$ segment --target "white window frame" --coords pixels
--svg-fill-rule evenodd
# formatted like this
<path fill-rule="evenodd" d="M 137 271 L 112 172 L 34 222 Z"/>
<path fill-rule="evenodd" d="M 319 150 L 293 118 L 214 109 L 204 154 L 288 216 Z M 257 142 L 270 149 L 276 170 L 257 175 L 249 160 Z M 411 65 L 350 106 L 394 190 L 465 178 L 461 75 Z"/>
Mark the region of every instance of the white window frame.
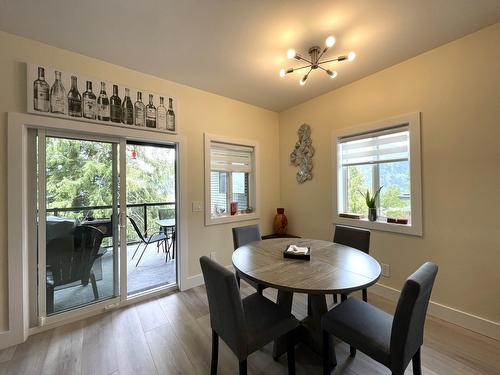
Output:
<path fill-rule="evenodd" d="M 420 112 L 415 112 L 349 128 L 338 130 L 334 130 L 332 136 L 332 189 L 333 223 L 369 229 L 393 232 L 418 236 L 422 236 L 422 198 L 421 175 L 421 154 L 420 131 Z M 339 139 L 343 137 L 354 136 L 359 134 L 381 130 L 402 125 L 407 125 L 410 137 L 409 161 L 411 200 L 411 219 L 408 225 L 388 223 L 384 221 L 378 221 L 372 222 L 365 218 L 359 219 L 355 219 L 339 217 L 339 199 L 344 199 L 338 195 L 344 188 L 345 182 L 341 177 L 341 168 L 338 164 L 338 151 Z"/>
<path fill-rule="evenodd" d="M 259 152 L 259 145 L 257 141 L 252 140 L 222 136 L 206 133 L 204 134 L 205 170 L 205 226 L 249 220 L 259 219 L 260 202 L 259 195 L 259 175 L 260 171 Z M 212 142 L 226 143 L 241 146 L 254 147 L 252 171 L 249 175 L 248 187 L 249 191 L 249 207 L 253 207 L 253 212 L 249 213 L 238 213 L 234 215 L 225 215 L 218 217 L 212 217 L 211 212 L 211 155 L 210 151 Z"/>

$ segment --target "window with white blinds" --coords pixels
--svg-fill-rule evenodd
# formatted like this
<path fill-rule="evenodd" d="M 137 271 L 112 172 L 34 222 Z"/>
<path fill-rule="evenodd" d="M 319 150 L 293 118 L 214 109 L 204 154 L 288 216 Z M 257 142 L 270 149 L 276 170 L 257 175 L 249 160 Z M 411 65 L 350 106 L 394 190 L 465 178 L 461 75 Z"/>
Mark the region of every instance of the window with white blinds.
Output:
<path fill-rule="evenodd" d="M 210 152 L 211 166 L 211 171 L 241 172 L 250 173 L 252 170 L 254 148 L 244 146 L 215 142 L 211 142 Z"/>
<path fill-rule="evenodd" d="M 213 136 L 205 135 L 205 168 L 210 170 L 206 175 L 206 224 L 213 224 L 254 218 L 256 205 L 255 196 L 255 172 L 256 146 L 249 142 L 248 144 L 233 142 L 224 137 L 220 140 Z"/>
<path fill-rule="evenodd" d="M 407 125 L 390 129 L 344 137 L 339 138 L 339 156 L 341 167 L 349 166 L 393 162 L 408 161 L 409 157 L 409 133 Z"/>
<path fill-rule="evenodd" d="M 347 129 L 334 132 L 335 148 L 336 178 L 335 191 L 337 198 L 334 205 L 335 209 L 336 222 L 403 233 L 421 234 L 421 226 L 420 135 L 420 113 L 411 114 L 360 126 L 354 132 Z M 379 191 L 375 201 L 376 210 L 375 215 L 373 209 L 369 211 L 365 197 L 369 194 L 371 198 Z"/>

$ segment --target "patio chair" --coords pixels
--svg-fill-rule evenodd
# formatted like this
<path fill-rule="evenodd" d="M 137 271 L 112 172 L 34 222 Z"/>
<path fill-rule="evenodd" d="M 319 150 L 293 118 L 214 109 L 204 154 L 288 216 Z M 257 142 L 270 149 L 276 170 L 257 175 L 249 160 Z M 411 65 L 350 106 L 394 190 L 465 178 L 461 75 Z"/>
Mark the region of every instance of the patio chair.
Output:
<path fill-rule="evenodd" d="M 68 241 L 68 237 L 55 238 L 47 244 L 46 301 L 47 313 L 51 314 L 54 310 L 54 290 L 58 286 L 70 284 L 80 280 L 82 285 L 86 286 L 90 280 L 95 300 L 99 298 L 95 275 L 92 269 L 95 261 L 98 257 L 98 253 L 103 239 L 103 233 L 95 227 L 89 226 L 77 226 L 74 230 L 74 235 L 72 240 Z"/>
<path fill-rule="evenodd" d="M 141 245 L 142 244 L 146 245 L 145 246 L 141 253 L 141 254 L 136 264 L 136 268 L 137 267 L 145 252 L 149 244 L 158 243 L 163 244 L 165 252 L 169 255 L 169 251 L 165 244 L 167 239 L 167 235 L 163 232 L 156 232 L 151 235 L 148 235 L 147 231 L 143 234 L 139 228 L 135 221 L 132 217 L 128 216 L 129 219 L 134 229 L 139 237 L 141 241 L 134 252 L 132 259 L 134 258 Z"/>

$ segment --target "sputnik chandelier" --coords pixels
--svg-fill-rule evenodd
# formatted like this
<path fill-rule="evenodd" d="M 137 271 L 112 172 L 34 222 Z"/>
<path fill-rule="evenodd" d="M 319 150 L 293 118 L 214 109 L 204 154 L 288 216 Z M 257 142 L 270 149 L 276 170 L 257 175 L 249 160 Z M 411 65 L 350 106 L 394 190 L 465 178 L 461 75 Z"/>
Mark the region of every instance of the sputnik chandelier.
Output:
<path fill-rule="evenodd" d="M 308 77 L 312 70 L 320 69 L 326 72 L 330 78 L 334 79 L 337 75 L 337 72 L 323 67 L 322 65 L 333 62 L 341 62 L 346 60 L 350 61 L 354 60 L 356 56 L 354 52 L 351 52 L 347 55 L 343 55 L 330 59 L 320 61 L 323 56 L 327 51 L 331 47 L 335 44 L 336 40 L 333 36 L 329 36 L 325 42 L 325 47 L 323 48 L 316 46 L 311 47 L 308 51 L 309 59 L 306 58 L 297 53 L 294 49 L 290 49 L 286 52 L 289 59 L 295 59 L 306 62 L 308 65 L 293 68 L 281 69 L 279 74 L 283 78 L 288 74 L 304 69 L 310 68 L 305 75 L 299 81 L 300 85 L 304 85 L 307 81 Z"/>

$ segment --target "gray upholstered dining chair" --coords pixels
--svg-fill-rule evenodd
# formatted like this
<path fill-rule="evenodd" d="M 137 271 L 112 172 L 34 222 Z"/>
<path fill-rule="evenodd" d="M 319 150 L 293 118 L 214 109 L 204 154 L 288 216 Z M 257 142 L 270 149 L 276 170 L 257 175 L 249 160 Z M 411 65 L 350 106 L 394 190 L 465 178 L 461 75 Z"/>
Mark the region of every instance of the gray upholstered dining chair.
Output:
<path fill-rule="evenodd" d="M 261 240 L 261 236 L 259 226 L 257 224 L 245 226 L 232 228 L 233 240 L 234 250 L 251 242 Z M 245 281 L 251 285 L 257 290 L 261 295 L 265 287 L 253 281 L 249 280 L 245 278 Z M 236 272 L 236 276 L 238 287 L 240 284 L 240 276 Z"/>
<path fill-rule="evenodd" d="M 295 374 L 294 343 L 294 332 L 299 323 L 293 315 L 284 311 L 278 305 L 266 298 L 256 293 L 241 300 L 239 289 L 234 274 L 208 257 L 204 256 L 199 259 L 206 287 L 209 305 L 212 334 L 212 350 L 211 375 L 217 374 L 218 356 L 218 340 L 220 336 L 238 358 L 240 375 L 247 374 L 247 356 L 278 337 L 287 336 L 287 344 L 288 370 L 289 374 Z"/>
<path fill-rule="evenodd" d="M 398 302 L 394 316 L 356 298 L 350 298 L 326 313 L 322 318 L 324 361 L 324 374 L 330 374 L 332 362 L 336 366 L 335 353 L 333 349 L 333 358 L 330 358 L 330 333 L 347 343 L 351 346 L 351 357 L 355 356 L 357 349 L 389 368 L 394 375 L 403 375 L 408 364 L 412 361 L 414 375 L 421 375 L 421 358 L 420 350 L 423 340 L 425 318 L 434 281 L 439 268 L 434 263 L 426 262 L 406 280 Z"/>
<path fill-rule="evenodd" d="M 370 231 L 365 229 L 349 227 L 347 226 L 336 225 L 335 230 L 333 242 L 351 247 L 359 250 L 369 254 L 370 242 Z M 367 289 L 362 289 L 362 297 L 365 302 L 367 302 Z M 336 304 L 337 302 L 337 296 L 335 293 L 333 297 Z"/>

